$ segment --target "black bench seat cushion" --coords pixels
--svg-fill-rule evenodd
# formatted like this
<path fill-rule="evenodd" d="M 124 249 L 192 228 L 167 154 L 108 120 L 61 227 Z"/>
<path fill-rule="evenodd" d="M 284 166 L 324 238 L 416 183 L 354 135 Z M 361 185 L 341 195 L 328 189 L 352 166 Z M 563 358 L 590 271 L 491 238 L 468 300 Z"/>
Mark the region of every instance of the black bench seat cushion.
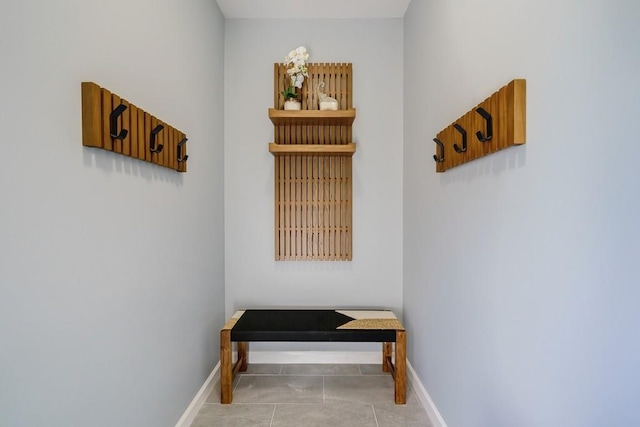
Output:
<path fill-rule="evenodd" d="M 270 342 L 274 341 L 339 342 L 396 342 L 396 329 L 403 329 L 400 323 L 390 311 L 384 310 L 364 311 L 336 310 L 322 310 L 314 309 L 304 310 L 282 309 L 253 309 L 236 313 L 235 317 L 239 317 L 231 330 L 231 341 L 257 341 Z M 380 318 L 370 324 L 362 323 L 364 327 L 357 326 L 357 313 L 367 313 L 375 318 L 377 312 Z M 348 316 L 352 312 L 355 317 Z M 354 325 L 352 330 L 350 324 Z"/>

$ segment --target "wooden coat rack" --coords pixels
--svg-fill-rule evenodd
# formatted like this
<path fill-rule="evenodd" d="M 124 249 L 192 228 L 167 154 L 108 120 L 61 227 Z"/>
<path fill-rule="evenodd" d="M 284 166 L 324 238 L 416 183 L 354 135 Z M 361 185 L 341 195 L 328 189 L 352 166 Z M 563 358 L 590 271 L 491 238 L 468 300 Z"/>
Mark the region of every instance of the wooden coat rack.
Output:
<path fill-rule="evenodd" d="M 82 94 L 82 125 L 83 145 L 102 149 L 126 156 L 149 162 L 181 172 L 187 172 L 186 135 L 180 131 L 139 108 L 135 105 L 92 82 L 82 82 L 81 86 Z"/>
<path fill-rule="evenodd" d="M 504 86 L 488 98 L 437 134 L 434 140 L 436 147 L 436 153 L 433 157 L 436 162 L 436 172 L 443 172 L 452 168 L 511 146 L 525 144 L 526 140 L 526 79 L 516 79 Z"/>

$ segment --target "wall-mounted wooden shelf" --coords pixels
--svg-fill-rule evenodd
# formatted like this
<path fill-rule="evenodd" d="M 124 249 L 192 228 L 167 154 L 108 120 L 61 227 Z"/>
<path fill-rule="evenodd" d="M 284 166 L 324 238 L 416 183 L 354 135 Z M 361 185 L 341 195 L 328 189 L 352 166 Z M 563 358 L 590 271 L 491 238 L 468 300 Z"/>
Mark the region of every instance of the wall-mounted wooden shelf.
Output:
<path fill-rule="evenodd" d="M 297 111 L 283 110 L 284 99 L 280 93 L 290 84 L 285 64 L 274 64 L 274 108 L 269 108 L 268 115 L 274 126 L 274 139 L 269 145 L 269 151 L 274 157 L 274 185 L 275 257 L 276 261 L 319 260 L 352 260 L 352 157 L 357 148 L 352 140 L 352 125 L 357 114 L 352 104 L 352 64 L 310 63 L 308 67 L 308 76 L 298 94 L 302 109 Z M 325 83 L 325 94 L 338 100 L 339 110 L 320 110 L 316 88 L 321 81 Z"/>
<path fill-rule="evenodd" d="M 355 120 L 356 114 L 356 110 L 352 108 L 344 110 L 301 110 L 297 111 L 285 110 L 278 110 L 270 107 L 269 112 L 269 117 L 274 125 L 320 125 L 325 126 L 329 125 L 336 126 L 351 126 Z"/>
<path fill-rule="evenodd" d="M 343 156 L 352 156 L 356 150 L 356 144 L 352 143 L 344 145 L 335 145 L 319 144 L 315 145 L 301 144 L 285 144 L 269 143 L 269 152 L 275 156 L 290 155 L 320 155 Z"/>

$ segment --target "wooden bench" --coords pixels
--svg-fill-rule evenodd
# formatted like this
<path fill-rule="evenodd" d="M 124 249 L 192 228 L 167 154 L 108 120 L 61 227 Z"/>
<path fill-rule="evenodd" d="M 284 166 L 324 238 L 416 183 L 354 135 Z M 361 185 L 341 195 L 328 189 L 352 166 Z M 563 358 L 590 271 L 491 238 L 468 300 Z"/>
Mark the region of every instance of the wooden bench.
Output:
<path fill-rule="evenodd" d="M 245 372 L 248 366 L 247 343 L 252 341 L 273 342 L 277 341 L 334 342 L 382 342 L 382 371 L 391 373 L 394 380 L 394 400 L 396 404 L 406 404 L 406 332 L 402 324 L 391 311 L 385 310 L 248 310 L 236 312 L 220 331 L 221 394 L 221 403 L 228 404 L 232 402 L 232 385 L 234 376 L 239 372 Z M 237 342 L 237 363 L 232 363 L 232 342 Z M 395 343 L 395 366 L 392 361 L 393 343 Z"/>

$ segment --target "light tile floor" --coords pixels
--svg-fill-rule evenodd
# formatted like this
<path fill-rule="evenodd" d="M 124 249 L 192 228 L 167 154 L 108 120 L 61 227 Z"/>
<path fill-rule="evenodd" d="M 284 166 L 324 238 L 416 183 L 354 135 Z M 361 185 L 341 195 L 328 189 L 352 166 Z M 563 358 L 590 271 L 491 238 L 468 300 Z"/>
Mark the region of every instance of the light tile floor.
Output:
<path fill-rule="evenodd" d="M 394 405 L 394 390 L 392 377 L 382 372 L 380 365 L 334 364 L 249 364 L 247 372 L 239 374 L 234 381 L 233 403 L 229 405 L 220 405 L 220 385 L 218 381 L 191 426 L 196 427 L 235 427 L 252 426 L 279 427 L 290 426 L 319 427 L 331 426 L 368 427 L 414 426 L 431 427 L 426 413 L 410 385 L 407 385 L 407 405 Z"/>

